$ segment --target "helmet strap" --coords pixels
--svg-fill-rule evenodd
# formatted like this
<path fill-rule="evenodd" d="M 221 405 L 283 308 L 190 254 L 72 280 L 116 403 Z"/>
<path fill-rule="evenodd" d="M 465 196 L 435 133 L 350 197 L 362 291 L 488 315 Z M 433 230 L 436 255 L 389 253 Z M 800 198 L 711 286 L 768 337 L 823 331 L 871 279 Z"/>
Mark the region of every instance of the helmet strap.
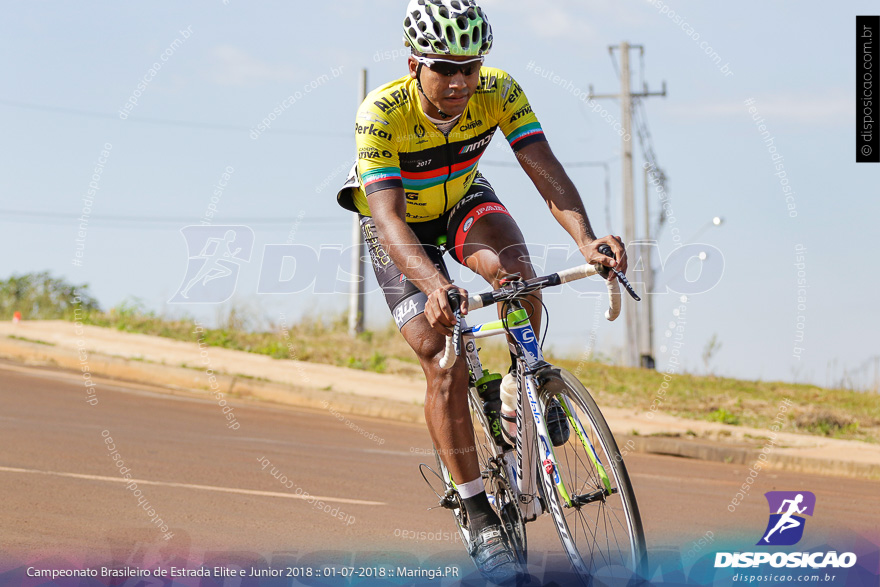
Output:
<path fill-rule="evenodd" d="M 416 78 L 417 82 L 417 87 L 419 91 L 428 103 L 436 109 L 437 109 L 441 119 L 447 119 L 452 117 L 445 113 L 436 105 L 429 99 L 425 93 L 421 84 L 420 77 L 423 65 L 422 63 L 419 63 L 417 70 L 417 74 Z"/>

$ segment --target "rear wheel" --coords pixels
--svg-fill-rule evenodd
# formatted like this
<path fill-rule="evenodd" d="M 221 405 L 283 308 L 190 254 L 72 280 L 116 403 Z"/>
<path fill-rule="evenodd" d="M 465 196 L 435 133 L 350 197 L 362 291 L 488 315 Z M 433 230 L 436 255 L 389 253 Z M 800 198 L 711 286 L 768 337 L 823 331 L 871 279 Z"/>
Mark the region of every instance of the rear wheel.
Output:
<path fill-rule="evenodd" d="M 480 470 L 488 496 L 504 525 L 513 548 L 521 564 L 525 565 L 527 557 L 527 546 L 524 522 L 515 500 L 504 464 L 504 455 L 497 447 L 489 432 L 489 424 L 475 390 L 469 389 L 469 403 L 476 441 L 475 448 Z M 467 526 L 467 515 L 448 471 L 438 451 L 434 450 L 440 472 L 446 489 L 446 507 L 452 510 L 463 541 L 466 547 L 470 544 L 470 536 Z"/>
<path fill-rule="evenodd" d="M 536 376 L 542 408 L 545 415 L 551 398 L 556 398 L 566 411 L 570 430 L 569 438 L 562 446 L 553 448 L 561 484 L 557 485 L 543 467 L 541 476 L 549 507 L 564 549 L 583 584 L 588 585 L 592 579 L 600 578 L 609 584 L 627 584 L 628 580 L 646 577 L 647 565 L 645 538 L 638 507 L 622 455 L 604 418 L 595 402 L 579 380 L 566 370 L 553 367 L 542 370 Z"/>

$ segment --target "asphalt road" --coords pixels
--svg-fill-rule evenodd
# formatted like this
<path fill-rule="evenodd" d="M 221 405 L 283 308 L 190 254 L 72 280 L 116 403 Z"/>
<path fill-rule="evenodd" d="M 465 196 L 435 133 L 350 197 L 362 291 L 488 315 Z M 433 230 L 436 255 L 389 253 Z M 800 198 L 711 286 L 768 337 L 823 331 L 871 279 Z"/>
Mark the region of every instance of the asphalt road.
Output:
<path fill-rule="evenodd" d="M 450 514 L 442 509 L 427 510 L 437 502 L 418 472 L 419 462 L 433 463 L 429 437 L 423 426 L 239 401 L 230 404 L 239 429 L 232 429 L 218 402 L 201 396 L 97 379 L 97 405 L 90 406 L 79 374 L 0 362 L 0 553 L 18 560 L 58 557 L 79 561 L 115 560 L 134 564 L 151 558 L 202 561 L 209 558 L 262 557 L 274 566 L 303 556 L 358 564 L 381 557 L 460 560 L 463 552 Z M 817 508 L 809 529 L 815 537 L 846 536 L 855 532 L 878 541 L 880 483 L 802 474 L 761 472 L 743 503 L 732 514 L 726 507 L 748 474 L 746 467 L 653 455 L 632 454 L 626 457 L 642 513 L 650 549 L 680 549 L 684 555 L 709 533 L 716 546 L 727 543 L 738 549 L 753 547 L 767 523 L 767 505 L 762 492 L 773 490 L 808 490 L 817 494 Z M 558 541 L 551 520 L 542 518 L 528 527 L 532 560 L 556 556 Z M 113 459 L 117 453 L 142 493 L 126 486 Z M 298 489 L 320 498 L 332 511 L 328 514 L 297 494 Z M 166 540 L 155 519 L 160 518 L 173 536 Z M 148 500 L 153 513 L 138 505 Z"/>

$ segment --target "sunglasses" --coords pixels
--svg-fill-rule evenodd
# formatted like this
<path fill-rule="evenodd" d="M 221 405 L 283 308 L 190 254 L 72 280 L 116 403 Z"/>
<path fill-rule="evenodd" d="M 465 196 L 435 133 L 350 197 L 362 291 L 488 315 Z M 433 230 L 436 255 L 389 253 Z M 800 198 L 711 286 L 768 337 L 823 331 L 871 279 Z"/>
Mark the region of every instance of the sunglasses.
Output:
<path fill-rule="evenodd" d="M 460 72 L 465 76 L 470 76 L 478 72 L 484 61 L 484 57 L 479 57 L 465 61 L 456 61 L 431 58 L 413 55 L 414 59 L 421 64 L 425 65 L 432 71 L 441 75 L 451 77 Z"/>

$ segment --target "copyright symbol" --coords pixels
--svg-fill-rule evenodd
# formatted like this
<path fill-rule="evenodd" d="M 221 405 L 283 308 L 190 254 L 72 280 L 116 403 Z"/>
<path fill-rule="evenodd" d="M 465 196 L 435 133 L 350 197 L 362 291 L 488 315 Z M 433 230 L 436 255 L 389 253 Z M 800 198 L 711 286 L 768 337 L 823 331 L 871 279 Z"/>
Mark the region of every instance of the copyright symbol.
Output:
<path fill-rule="evenodd" d="M 861 153 L 863 156 L 867 156 L 871 155 L 872 151 L 871 147 L 868 145 L 864 145 L 861 149 Z"/>

